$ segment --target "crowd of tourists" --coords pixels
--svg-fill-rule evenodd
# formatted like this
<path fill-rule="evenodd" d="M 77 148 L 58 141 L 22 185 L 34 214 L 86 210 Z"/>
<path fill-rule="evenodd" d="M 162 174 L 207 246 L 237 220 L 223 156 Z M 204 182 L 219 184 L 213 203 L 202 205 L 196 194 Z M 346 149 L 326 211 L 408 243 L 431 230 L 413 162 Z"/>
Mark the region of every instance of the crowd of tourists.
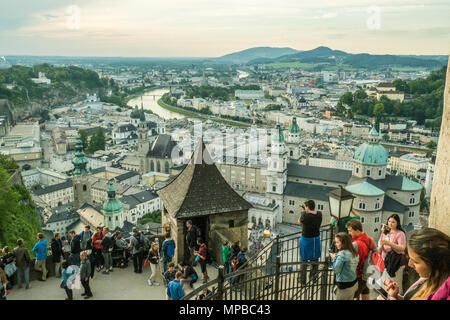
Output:
<path fill-rule="evenodd" d="M 380 238 L 376 241 L 363 232 L 363 225 L 357 212 L 353 211 L 353 215 L 339 221 L 332 219 L 331 223 L 337 228 L 329 254 L 330 263 L 335 276 L 334 300 L 370 299 L 370 287 L 378 293 L 377 300 L 450 300 L 450 237 L 442 232 L 432 228 L 425 228 L 413 231 L 407 238 L 398 215 L 392 214 L 383 226 Z M 131 258 L 135 273 L 143 273 L 143 265 L 150 270 L 147 282 L 149 286 L 159 286 L 158 278 L 162 278 L 167 300 L 179 300 L 185 296 L 184 288 L 187 283 L 191 288 L 200 278 L 194 267 L 198 265 L 203 277 L 203 284 L 207 283 L 209 278 L 206 266 L 211 260 L 207 245 L 202 237 L 201 230 L 189 220 L 186 224 L 186 242 L 188 251 L 187 258 L 179 263 L 179 270 L 173 260 L 176 248 L 175 241 L 167 234 L 160 249 L 157 241 L 153 242 L 135 227 L 126 241 L 119 230 L 112 234 L 107 227 L 97 227 L 94 233 L 88 225 L 78 234 L 73 230 L 69 231 L 69 239 L 62 238 L 60 233 L 55 233 L 50 242 L 51 256 L 55 275 L 60 278 L 60 288 L 64 289 L 67 296 L 66 300 L 72 300 L 75 276 L 78 272 L 83 291 L 82 295 L 86 300 L 94 296 L 88 281 L 94 278 L 95 271 L 108 275 L 114 271 L 114 267 L 125 268 Z M 0 250 L 0 299 L 5 300 L 11 289 L 30 288 L 30 254 L 25 247 L 22 239 L 18 239 L 16 248 L 11 250 L 7 247 Z M 301 261 L 312 263 L 308 281 L 318 281 L 318 262 L 322 255 L 320 235 L 320 227 L 322 223 L 322 213 L 315 210 L 315 201 L 309 200 L 302 205 L 303 211 L 297 222 L 303 227 L 299 245 Z M 242 246 L 240 242 L 231 243 L 224 241 L 222 245 L 222 257 L 225 274 L 236 272 L 244 266 L 247 261 L 247 248 Z M 49 272 L 46 265 L 48 243 L 43 234 L 39 233 L 32 251 L 36 257 L 33 269 L 39 272 L 38 281 L 46 281 Z M 417 272 L 419 279 L 406 290 L 403 289 L 403 275 L 406 265 Z M 239 284 L 243 276 L 239 275 L 227 277 L 233 290 L 239 291 Z M 298 281 L 306 285 L 307 277 L 306 264 L 302 264 Z M 211 292 L 206 288 L 195 298 L 200 301 L 210 296 Z"/>
<path fill-rule="evenodd" d="M 334 299 L 339 300 L 351 300 L 358 298 L 369 301 L 370 297 L 369 286 L 377 292 L 379 300 L 427 300 L 450 299 L 450 237 L 442 232 L 432 228 L 425 228 L 413 231 L 407 240 L 405 231 L 401 227 L 400 217 L 396 214 L 390 215 L 382 228 L 382 233 L 377 243 L 365 233 L 358 213 L 352 210 L 354 215 L 340 221 L 332 219 L 331 224 L 340 223 L 329 253 L 336 283 Z M 320 211 L 315 211 L 315 202 L 309 199 L 302 206 L 304 211 L 298 221 L 303 228 L 300 243 L 301 261 L 318 262 L 321 256 L 320 233 L 320 227 L 322 223 L 322 215 Z M 402 296 L 403 288 L 403 276 L 404 270 L 407 265 L 418 273 L 419 278 Z M 317 272 L 317 264 L 313 264 L 310 276 L 314 282 Z M 306 271 L 300 276 L 303 283 L 306 279 Z"/>

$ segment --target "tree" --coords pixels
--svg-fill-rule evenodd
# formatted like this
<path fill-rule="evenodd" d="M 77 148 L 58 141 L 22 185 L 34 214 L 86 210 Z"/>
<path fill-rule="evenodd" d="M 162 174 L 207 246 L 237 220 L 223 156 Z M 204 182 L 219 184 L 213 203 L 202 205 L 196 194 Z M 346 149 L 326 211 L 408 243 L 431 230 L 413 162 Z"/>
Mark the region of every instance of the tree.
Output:
<path fill-rule="evenodd" d="M 89 154 L 91 154 L 98 150 L 105 150 L 105 136 L 104 131 L 102 127 L 100 127 L 97 131 L 91 138 L 89 142 L 89 144 L 87 152 Z"/>
<path fill-rule="evenodd" d="M 383 140 L 388 141 L 389 139 L 389 135 L 387 134 L 385 134 L 382 136 Z"/>
<path fill-rule="evenodd" d="M 340 101 L 344 104 L 351 106 L 352 105 L 354 100 L 353 99 L 353 94 L 351 92 L 347 92 L 341 97 Z"/>
<path fill-rule="evenodd" d="M 437 146 L 436 142 L 432 141 L 431 141 L 427 143 L 426 146 L 427 148 L 431 149 L 435 149 Z"/>
<path fill-rule="evenodd" d="M 81 128 L 78 132 L 80 136 L 82 142 L 83 148 L 84 149 L 86 149 L 88 146 L 88 134 L 86 130 L 82 129 Z"/>
<path fill-rule="evenodd" d="M 384 105 L 381 103 L 377 103 L 374 107 L 373 113 L 376 117 L 380 117 L 384 112 Z"/>

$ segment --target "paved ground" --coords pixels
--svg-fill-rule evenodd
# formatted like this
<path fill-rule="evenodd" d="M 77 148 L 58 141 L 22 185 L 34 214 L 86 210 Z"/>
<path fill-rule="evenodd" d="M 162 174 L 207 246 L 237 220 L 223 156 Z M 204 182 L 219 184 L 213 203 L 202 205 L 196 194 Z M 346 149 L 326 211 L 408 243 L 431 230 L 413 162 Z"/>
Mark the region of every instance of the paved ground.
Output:
<path fill-rule="evenodd" d="M 96 272 L 93 279 L 91 279 L 90 283 L 93 296 L 90 300 L 166 300 L 165 289 L 161 277 L 157 278 L 161 285 L 159 286 L 149 286 L 147 282 L 150 272 L 150 268 L 145 268 L 142 274 L 134 274 L 132 264 L 130 264 L 127 269 L 121 269 L 115 268 L 113 272 L 108 275 L 104 275 Z M 30 289 L 26 290 L 15 287 L 8 296 L 8 300 L 64 300 L 66 297 L 65 291 L 59 287 L 60 282 L 60 278 L 50 277 L 45 282 L 37 281 L 32 281 Z M 212 266 L 208 265 L 208 272 L 211 279 L 217 278 L 217 270 Z M 84 298 L 81 295 L 82 289 L 74 290 L 74 300 L 80 300 Z M 186 294 L 192 291 L 187 284 L 184 289 Z M 199 266 L 196 266 L 196 271 L 202 278 Z M 195 288 L 201 285 L 201 279 L 193 286 Z"/>

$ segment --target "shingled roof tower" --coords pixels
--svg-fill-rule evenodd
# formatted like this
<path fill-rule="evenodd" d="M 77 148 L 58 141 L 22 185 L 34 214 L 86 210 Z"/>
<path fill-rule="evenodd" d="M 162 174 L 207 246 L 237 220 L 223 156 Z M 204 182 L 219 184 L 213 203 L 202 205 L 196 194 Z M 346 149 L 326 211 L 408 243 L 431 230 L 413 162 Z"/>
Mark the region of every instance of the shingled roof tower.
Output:
<path fill-rule="evenodd" d="M 172 231 L 172 235 L 177 244 L 176 249 L 175 260 L 179 262 L 190 253 L 185 246 L 186 221 L 190 220 L 202 230 L 202 236 L 213 250 L 216 257 L 220 256 L 221 252 L 220 239 L 224 238 L 234 242 L 240 240 L 243 246 L 247 246 L 248 210 L 253 206 L 237 194 L 225 180 L 213 162 L 210 155 L 205 146 L 204 141 L 200 140 L 187 166 L 171 183 L 157 192 L 163 202 L 162 222 L 169 224 Z"/>

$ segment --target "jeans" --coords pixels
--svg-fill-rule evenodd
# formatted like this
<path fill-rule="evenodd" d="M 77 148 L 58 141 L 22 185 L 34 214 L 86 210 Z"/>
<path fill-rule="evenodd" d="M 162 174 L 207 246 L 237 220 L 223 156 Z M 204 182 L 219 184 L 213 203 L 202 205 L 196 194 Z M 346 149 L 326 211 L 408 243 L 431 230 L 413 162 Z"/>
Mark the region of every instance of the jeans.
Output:
<path fill-rule="evenodd" d="M 172 261 L 172 257 L 170 257 L 164 256 L 162 262 L 163 260 L 163 272 L 165 273 L 167 271 L 167 267 L 168 263 L 170 263 Z"/>
<path fill-rule="evenodd" d="M 142 272 L 143 260 L 143 253 L 141 250 L 140 252 L 133 254 L 133 260 L 134 272 Z"/>
<path fill-rule="evenodd" d="M 83 287 L 85 292 L 84 293 L 88 296 L 92 296 L 92 294 L 89 283 L 89 277 L 87 281 L 84 281 L 84 279 L 81 279 L 81 283 Z"/>
<path fill-rule="evenodd" d="M 46 281 L 47 274 L 48 272 L 46 268 L 46 260 L 36 260 L 35 265 L 35 270 L 42 272 L 42 280 Z"/>
<path fill-rule="evenodd" d="M 25 283 L 25 286 L 28 290 L 29 286 L 29 273 L 30 269 L 28 265 L 27 267 L 21 268 L 19 267 L 17 271 L 17 275 L 18 285 L 20 288 L 22 285 L 23 279 Z"/>
<path fill-rule="evenodd" d="M 55 264 L 55 276 L 60 277 L 61 277 L 61 262 L 57 262 L 53 263 Z"/>
<path fill-rule="evenodd" d="M 110 252 L 103 252 L 102 255 L 103 253 L 104 262 L 104 266 L 106 271 L 110 271 L 109 270 L 112 266 L 112 257 Z"/>
<path fill-rule="evenodd" d="M 231 269 L 230 271 L 231 266 L 230 268 L 230 264 L 229 262 L 225 262 L 224 264 L 224 268 L 225 274 L 226 274 L 230 273 Z"/>
<path fill-rule="evenodd" d="M 301 264 L 300 267 L 300 280 L 302 283 L 306 283 L 307 269 L 308 265 L 304 264 Z M 309 281 L 311 281 L 318 272 L 318 264 L 311 264 L 311 268 L 309 277 Z M 313 260 L 309 262 L 318 262 L 318 260 Z"/>
<path fill-rule="evenodd" d="M 94 247 L 92 255 L 93 254 L 95 258 L 95 265 L 99 268 L 104 265 L 104 260 L 103 258 L 101 249 L 97 249 L 95 248 Z"/>
<path fill-rule="evenodd" d="M 73 292 L 71 288 L 70 290 L 67 286 L 63 289 L 65 289 L 67 296 L 69 300 L 73 300 Z"/>

